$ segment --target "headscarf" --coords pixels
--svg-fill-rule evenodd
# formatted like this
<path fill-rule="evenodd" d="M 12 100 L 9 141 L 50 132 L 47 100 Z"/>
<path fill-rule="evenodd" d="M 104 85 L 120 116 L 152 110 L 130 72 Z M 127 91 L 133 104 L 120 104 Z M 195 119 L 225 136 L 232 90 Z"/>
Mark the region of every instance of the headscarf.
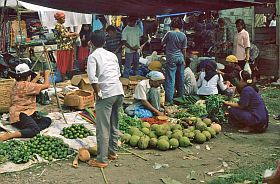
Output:
<path fill-rule="evenodd" d="M 65 17 L 65 16 L 64 12 L 58 12 L 54 14 L 54 18 L 57 20 L 61 19 L 61 18 Z"/>
<path fill-rule="evenodd" d="M 152 71 L 148 73 L 147 77 L 152 80 L 154 81 L 158 81 L 166 79 L 165 78 L 163 74 L 163 73 L 156 71 Z"/>
<path fill-rule="evenodd" d="M 213 77 L 216 75 L 217 75 L 217 64 L 215 62 L 211 61 L 212 62 L 207 62 L 205 68 L 205 72 L 206 74 L 204 78 L 207 82 Z"/>

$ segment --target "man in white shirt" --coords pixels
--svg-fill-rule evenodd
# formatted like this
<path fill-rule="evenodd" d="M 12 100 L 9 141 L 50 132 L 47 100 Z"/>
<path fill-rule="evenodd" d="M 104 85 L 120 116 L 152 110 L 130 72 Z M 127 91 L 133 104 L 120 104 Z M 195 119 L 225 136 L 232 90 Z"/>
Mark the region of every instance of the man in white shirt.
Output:
<path fill-rule="evenodd" d="M 94 90 L 96 97 L 96 103 L 95 107 L 96 111 L 96 128 L 97 144 L 98 154 L 96 160 L 90 160 L 89 164 L 94 167 L 104 167 L 108 166 L 108 158 L 112 160 L 117 159 L 117 154 L 116 154 L 118 147 L 117 143 L 118 139 L 118 115 L 119 109 L 122 105 L 124 93 L 122 86 L 122 84 L 119 79 L 121 75 L 118 60 L 116 55 L 102 48 L 105 43 L 105 32 L 97 30 L 91 35 L 91 41 L 93 46 L 93 50 L 92 54 L 88 57 L 87 70 L 89 80 Z"/>
<path fill-rule="evenodd" d="M 138 115 L 134 112 L 138 109 L 146 109 L 150 111 L 155 115 L 159 116 L 164 114 L 160 111 L 161 106 L 160 103 L 160 87 L 163 83 L 165 78 L 163 74 L 160 72 L 156 71 L 152 71 L 146 76 L 150 79 L 143 80 L 137 84 L 134 95 L 135 102 L 131 105 L 126 108 L 125 112 L 131 116 Z"/>
<path fill-rule="evenodd" d="M 122 37 L 123 45 L 125 45 L 126 46 L 125 51 L 125 63 L 124 68 L 123 77 L 128 78 L 130 73 L 131 65 L 133 64 L 134 75 L 138 75 L 139 55 L 138 50 L 140 47 L 140 37 L 143 36 L 143 33 L 137 25 L 136 27 L 136 22 L 137 18 L 135 17 L 129 17 L 128 20 L 128 24 L 124 29 L 122 33 Z"/>

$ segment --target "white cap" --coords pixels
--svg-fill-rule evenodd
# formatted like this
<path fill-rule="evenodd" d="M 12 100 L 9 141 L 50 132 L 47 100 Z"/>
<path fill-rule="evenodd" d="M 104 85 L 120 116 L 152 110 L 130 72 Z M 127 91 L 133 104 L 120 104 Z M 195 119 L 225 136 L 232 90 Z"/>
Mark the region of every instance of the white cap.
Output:
<path fill-rule="evenodd" d="M 16 74 L 22 74 L 28 72 L 30 72 L 30 68 L 29 67 L 26 63 L 24 63 L 17 65 L 15 68 Z"/>

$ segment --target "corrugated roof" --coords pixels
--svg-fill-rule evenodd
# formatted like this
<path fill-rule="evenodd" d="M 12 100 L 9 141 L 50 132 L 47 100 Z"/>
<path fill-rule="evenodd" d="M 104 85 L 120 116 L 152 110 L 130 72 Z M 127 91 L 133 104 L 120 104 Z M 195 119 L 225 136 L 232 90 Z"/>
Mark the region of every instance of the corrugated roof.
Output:
<path fill-rule="evenodd" d="M 134 15 L 138 16 L 149 15 L 156 15 L 173 13 L 193 11 L 219 10 L 223 9 L 227 9 L 240 7 L 253 6 L 259 3 L 243 0 L 23 0 L 27 2 L 47 7 L 64 10 L 85 13 L 95 13 L 113 15 Z"/>

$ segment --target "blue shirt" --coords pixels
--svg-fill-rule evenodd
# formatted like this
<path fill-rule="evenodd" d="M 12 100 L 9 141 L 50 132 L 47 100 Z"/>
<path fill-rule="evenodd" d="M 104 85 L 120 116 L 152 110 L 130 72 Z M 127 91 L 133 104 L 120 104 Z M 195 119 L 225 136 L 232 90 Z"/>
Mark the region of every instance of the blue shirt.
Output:
<path fill-rule="evenodd" d="M 268 112 L 267 112 L 265 104 L 262 98 L 259 93 L 256 92 L 255 89 L 250 86 L 245 86 L 247 87 L 244 87 L 240 95 L 240 99 L 238 103 L 238 104 L 246 110 L 252 113 L 252 114 L 256 119 L 259 122 L 268 122 Z"/>
<path fill-rule="evenodd" d="M 185 34 L 181 32 L 173 31 L 169 31 L 171 32 L 167 32 L 162 41 L 163 44 L 166 44 L 166 48 L 165 49 L 167 57 L 172 58 L 182 57 L 184 56 L 182 50 L 183 49 L 187 48 L 187 38 Z"/>

